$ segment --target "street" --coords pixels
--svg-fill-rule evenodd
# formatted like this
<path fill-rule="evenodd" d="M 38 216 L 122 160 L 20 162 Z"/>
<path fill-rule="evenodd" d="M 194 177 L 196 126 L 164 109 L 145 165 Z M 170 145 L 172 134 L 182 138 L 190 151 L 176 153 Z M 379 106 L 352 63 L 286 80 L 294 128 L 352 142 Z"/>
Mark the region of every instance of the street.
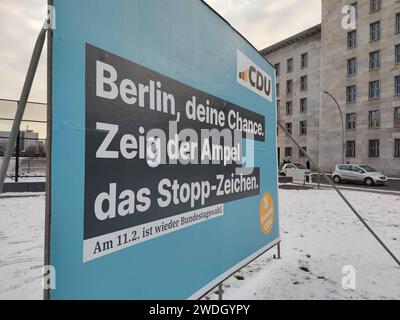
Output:
<path fill-rule="evenodd" d="M 385 191 L 400 191 L 400 179 L 390 179 L 388 184 L 386 185 L 379 185 L 367 186 L 366 184 L 358 183 L 351 183 L 343 182 L 339 184 L 336 185 L 339 186 L 343 186 L 355 188 L 369 189 L 373 190 L 374 189 Z M 313 180 L 312 178 L 313 183 L 318 183 L 318 177 L 317 175 L 313 175 Z M 327 184 L 327 183 L 323 177 L 321 176 L 320 180 L 321 184 Z M 331 175 L 328 175 L 329 178 L 331 178 Z"/>

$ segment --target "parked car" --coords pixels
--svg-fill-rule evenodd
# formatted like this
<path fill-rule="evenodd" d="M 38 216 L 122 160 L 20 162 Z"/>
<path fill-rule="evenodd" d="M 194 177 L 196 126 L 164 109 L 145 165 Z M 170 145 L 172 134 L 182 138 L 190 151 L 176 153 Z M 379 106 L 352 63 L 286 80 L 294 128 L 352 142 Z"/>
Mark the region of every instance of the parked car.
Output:
<path fill-rule="evenodd" d="M 294 172 L 292 171 L 297 171 L 306 175 L 307 175 L 311 174 L 311 170 L 307 169 L 302 164 L 296 163 L 286 163 L 288 164 L 284 164 L 282 168 L 279 173 L 280 173 L 281 176 L 288 176 L 288 170 Z"/>
<path fill-rule="evenodd" d="M 369 186 L 376 184 L 380 184 L 385 185 L 388 183 L 388 179 L 385 175 L 370 167 L 365 165 L 349 164 L 341 164 L 336 166 L 332 176 L 335 183 L 345 182 L 353 182 L 364 183 Z"/>

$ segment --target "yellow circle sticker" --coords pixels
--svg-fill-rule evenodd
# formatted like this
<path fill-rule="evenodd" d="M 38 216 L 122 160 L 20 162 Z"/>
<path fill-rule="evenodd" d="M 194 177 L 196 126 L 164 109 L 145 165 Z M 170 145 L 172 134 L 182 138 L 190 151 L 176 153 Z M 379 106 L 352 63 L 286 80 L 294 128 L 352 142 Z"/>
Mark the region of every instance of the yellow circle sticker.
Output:
<path fill-rule="evenodd" d="M 268 235 L 272 230 L 274 222 L 274 205 L 272 196 L 268 193 L 264 193 L 264 194 L 260 202 L 260 220 L 261 228 L 264 234 Z"/>

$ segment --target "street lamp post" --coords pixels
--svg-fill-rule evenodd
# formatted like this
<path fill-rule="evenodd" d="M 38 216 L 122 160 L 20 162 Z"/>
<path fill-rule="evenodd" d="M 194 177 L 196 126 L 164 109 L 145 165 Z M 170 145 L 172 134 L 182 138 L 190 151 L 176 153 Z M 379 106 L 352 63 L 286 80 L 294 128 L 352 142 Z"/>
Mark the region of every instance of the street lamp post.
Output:
<path fill-rule="evenodd" d="M 341 145 L 342 151 L 342 164 L 346 163 L 345 162 L 345 144 L 344 127 L 344 120 L 342 112 L 340 107 L 337 101 L 329 92 L 325 91 L 324 92 L 324 93 L 331 97 L 334 101 L 339 111 L 341 119 L 342 131 L 342 147 Z"/>

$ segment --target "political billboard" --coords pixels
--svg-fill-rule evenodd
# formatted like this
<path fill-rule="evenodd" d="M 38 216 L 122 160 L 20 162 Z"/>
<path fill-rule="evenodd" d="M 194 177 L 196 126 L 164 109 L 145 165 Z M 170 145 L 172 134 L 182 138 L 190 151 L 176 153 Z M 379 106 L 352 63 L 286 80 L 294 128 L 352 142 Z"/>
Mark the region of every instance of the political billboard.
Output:
<path fill-rule="evenodd" d="M 205 3 L 197 0 L 146 1 L 138 0 L 121 0 L 117 2 L 102 0 L 54 0 L 57 24 L 51 39 L 51 169 L 48 229 L 48 261 L 56 273 L 56 286 L 50 292 L 50 299 L 197 299 L 230 275 L 279 242 L 277 178 L 275 80 L 275 69 L 237 32 Z"/>

